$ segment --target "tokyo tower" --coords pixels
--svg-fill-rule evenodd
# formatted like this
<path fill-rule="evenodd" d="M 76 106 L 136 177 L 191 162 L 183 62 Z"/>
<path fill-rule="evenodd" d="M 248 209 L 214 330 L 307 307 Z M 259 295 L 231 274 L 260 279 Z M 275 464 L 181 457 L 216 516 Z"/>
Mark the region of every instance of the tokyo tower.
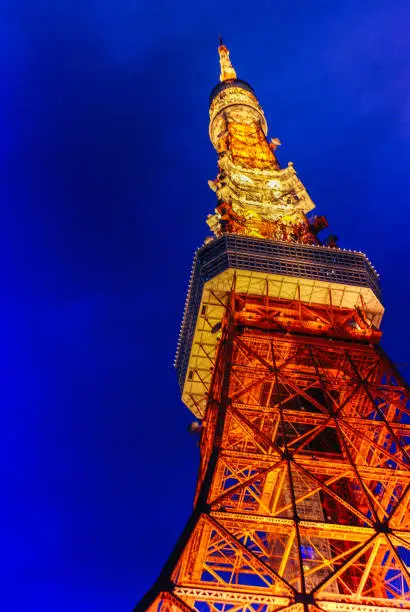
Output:
<path fill-rule="evenodd" d="M 226 47 L 221 40 L 219 48 L 221 78 L 210 94 L 210 138 L 218 156 L 218 174 L 209 184 L 217 199 L 216 211 L 206 219 L 213 234 L 195 254 L 175 365 L 184 402 L 197 418 L 196 428 L 200 439 L 200 465 L 193 512 L 158 580 L 135 608 L 139 612 L 381 612 L 410 610 L 410 394 L 405 381 L 381 348 L 379 328 L 384 310 L 376 271 L 362 252 L 339 249 L 335 235 L 322 242 L 317 235 L 327 226 L 326 218 L 308 215 L 315 207 L 292 164 L 281 168 L 275 155 L 279 139 L 268 140 L 265 116 L 251 85 L 237 78 Z"/>

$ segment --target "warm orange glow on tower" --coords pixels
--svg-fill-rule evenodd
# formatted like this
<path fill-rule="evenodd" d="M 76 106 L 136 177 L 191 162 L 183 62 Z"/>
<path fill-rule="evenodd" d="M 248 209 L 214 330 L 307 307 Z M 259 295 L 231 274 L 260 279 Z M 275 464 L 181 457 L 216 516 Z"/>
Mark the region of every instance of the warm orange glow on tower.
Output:
<path fill-rule="evenodd" d="M 281 169 L 275 155 L 278 139 L 268 141 L 266 119 L 251 86 L 237 78 L 226 47 L 220 42 L 221 81 L 211 93 L 209 135 L 218 155 L 218 175 L 210 184 L 217 197 L 217 208 L 207 221 L 214 235 L 196 253 L 176 361 L 183 401 L 199 419 L 201 462 L 193 513 L 158 580 L 136 609 L 154 612 L 300 612 L 385 612 L 410 609 L 410 512 L 410 390 L 379 345 L 382 306 L 377 274 L 363 253 L 338 249 L 333 238 L 322 244 L 317 235 L 328 224 L 323 217 L 308 219 L 307 214 L 315 207 L 291 164 Z"/>

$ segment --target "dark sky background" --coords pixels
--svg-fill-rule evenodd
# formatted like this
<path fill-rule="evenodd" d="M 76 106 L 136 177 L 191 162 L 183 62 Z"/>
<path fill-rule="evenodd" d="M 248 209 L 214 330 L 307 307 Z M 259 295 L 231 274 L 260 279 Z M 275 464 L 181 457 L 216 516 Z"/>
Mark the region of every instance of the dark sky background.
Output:
<path fill-rule="evenodd" d="M 157 576 L 190 513 L 199 451 L 186 430 L 193 417 L 181 403 L 172 364 L 193 254 L 208 233 L 205 218 L 215 203 L 206 181 L 216 176 L 216 156 L 208 139 L 208 93 L 218 80 L 217 33 L 222 33 L 240 77 L 252 83 L 264 108 L 272 136 L 281 138 L 280 161 L 293 161 L 320 214 L 326 214 L 343 247 L 365 251 L 381 274 L 386 308 L 384 346 L 405 374 L 410 375 L 409 274 L 410 9 L 408 0 L 291 1 L 287 0 L 168 2 L 117 0 L 2 0 L 0 9 L 2 94 L 1 99 L 1 305 L 0 328 L 2 381 L 1 472 L 2 609 L 8 612 L 50 612 L 129 611 Z"/>

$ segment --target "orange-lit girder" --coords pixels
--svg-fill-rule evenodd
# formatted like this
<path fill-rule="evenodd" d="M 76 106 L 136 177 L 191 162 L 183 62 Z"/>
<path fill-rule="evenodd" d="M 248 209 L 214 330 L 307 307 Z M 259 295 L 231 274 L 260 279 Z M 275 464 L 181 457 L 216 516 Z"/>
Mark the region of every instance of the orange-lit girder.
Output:
<path fill-rule="evenodd" d="M 323 307 L 275 299 L 237 295 L 233 290 L 225 314 L 201 436 L 201 463 L 194 511 L 175 549 L 156 584 L 138 606 L 137 610 L 217 612 L 332 611 L 383 612 L 410 609 L 409 549 L 410 545 L 410 430 L 409 389 L 377 344 L 379 336 L 370 325 L 363 327 L 364 315 L 358 310 Z"/>

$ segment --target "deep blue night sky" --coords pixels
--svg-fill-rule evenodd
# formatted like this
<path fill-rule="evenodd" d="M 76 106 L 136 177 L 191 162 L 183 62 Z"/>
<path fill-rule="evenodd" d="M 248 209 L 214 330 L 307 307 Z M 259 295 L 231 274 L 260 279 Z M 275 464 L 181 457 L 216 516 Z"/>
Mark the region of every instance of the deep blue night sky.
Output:
<path fill-rule="evenodd" d="M 206 181 L 216 176 L 216 156 L 208 139 L 208 93 L 218 80 L 217 33 L 222 33 L 240 77 L 252 83 L 264 108 L 272 135 L 284 142 L 278 154 L 283 164 L 292 159 L 320 214 L 326 214 L 343 247 L 365 251 L 381 274 L 386 310 L 384 347 L 409 378 L 410 346 L 408 261 L 410 240 L 409 177 L 410 147 L 409 0 L 346 0 L 342 2 L 294 0 L 159 2 L 121 0 L 3 0 L 0 7 L 2 92 L 1 103 L 1 338 L 2 397 L 1 456 L 3 583 L 2 608 L 8 612 L 50 612 L 129 611 L 154 580 L 184 525 L 192 504 L 198 449 L 186 429 L 192 418 L 181 403 L 172 365 L 193 253 L 207 233 L 205 218 L 215 203 Z"/>

